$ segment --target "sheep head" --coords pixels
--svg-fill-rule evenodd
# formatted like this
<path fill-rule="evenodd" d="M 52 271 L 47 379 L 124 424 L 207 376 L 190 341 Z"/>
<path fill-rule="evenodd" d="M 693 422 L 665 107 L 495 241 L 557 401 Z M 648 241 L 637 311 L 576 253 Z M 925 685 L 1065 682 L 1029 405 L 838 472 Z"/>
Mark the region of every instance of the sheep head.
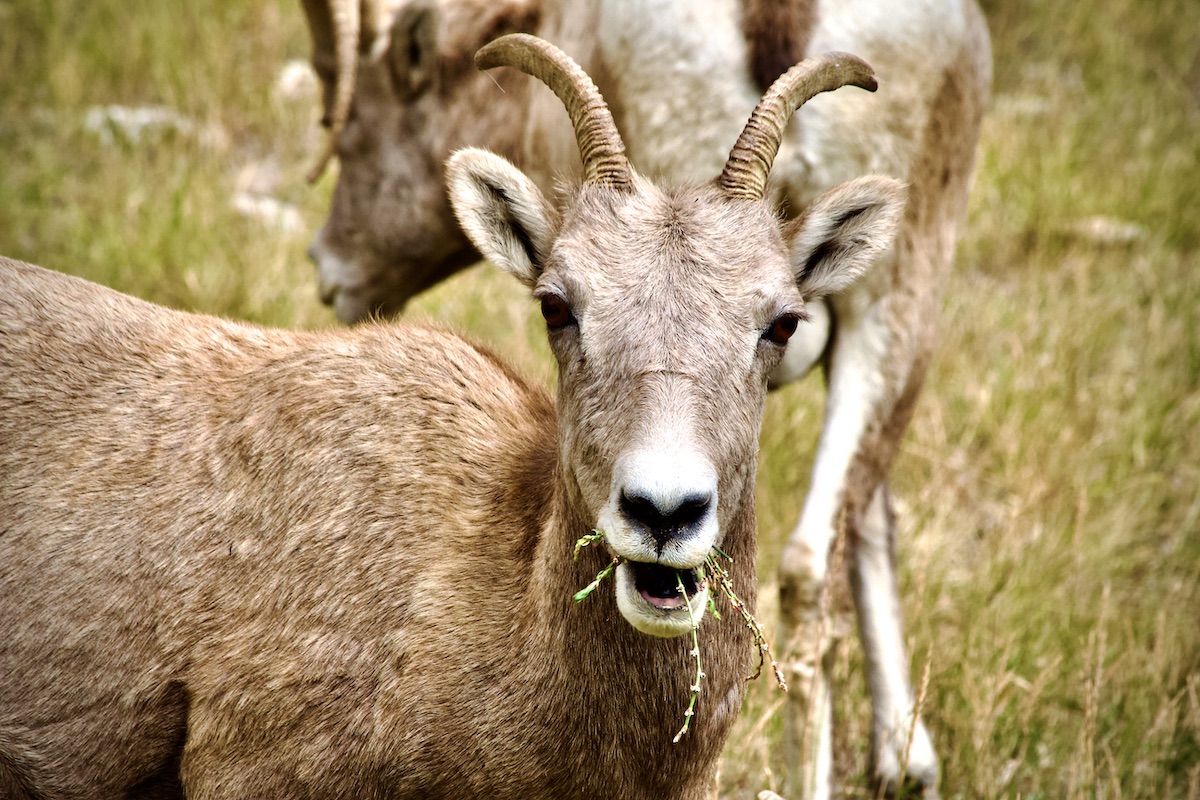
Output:
<path fill-rule="evenodd" d="M 676 636 L 690 630 L 689 616 L 677 588 L 677 571 L 704 607 L 694 570 L 736 529 L 753 536 L 753 490 L 757 448 L 768 376 L 782 357 L 789 337 L 806 318 L 805 301 L 839 289 L 856 278 L 891 241 L 901 214 L 903 190 L 896 181 L 874 175 L 841 185 L 817 200 L 802 218 L 782 225 L 760 191 L 788 114 L 806 97 L 870 75 L 862 61 L 840 54 L 798 64 L 773 87 L 751 119 L 721 178 L 703 186 L 663 188 L 638 175 L 627 160 L 611 115 L 588 76 L 557 48 L 532 36 L 514 34 L 487 45 L 476 57 L 481 67 L 512 65 L 541 79 L 561 98 L 573 122 L 584 163 L 584 181 L 551 203 L 525 174 L 499 156 L 475 148 L 457 152 L 447 164 L 451 203 L 468 237 L 488 259 L 526 284 L 540 302 L 558 369 L 560 470 L 583 517 L 606 534 L 607 546 L 623 561 L 617 572 L 617 603 L 627 622 L 649 635 Z"/>
<path fill-rule="evenodd" d="M 452 151 L 464 145 L 485 143 L 490 149 L 515 158 L 522 136 L 522 99 L 530 87 L 517 76 L 490 76 L 474 68 L 472 54 L 487 41 L 511 31 L 530 30 L 536 24 L 539 4 L 533 0 L 458 0 L 452 3 L 412 0 L 388 4 L 388 14 L 376 13 L 370 0 L 303 0 L 313 43 L 313 63 L 324 87 L 323 123 L 330 129 L 326 146 L 309 178 L 317 178 L 335 153 L 340 166 L 328 216 L 308 252 L 317 269 L 320 295 L 343 322 L 356 323 L 374 315 L 398 313 L 412 296 L 479 260 L 479 255 L 460 231 L 446 198 L 444 163 Z M 497 102 L 496 82 L 506 90 Z"/>

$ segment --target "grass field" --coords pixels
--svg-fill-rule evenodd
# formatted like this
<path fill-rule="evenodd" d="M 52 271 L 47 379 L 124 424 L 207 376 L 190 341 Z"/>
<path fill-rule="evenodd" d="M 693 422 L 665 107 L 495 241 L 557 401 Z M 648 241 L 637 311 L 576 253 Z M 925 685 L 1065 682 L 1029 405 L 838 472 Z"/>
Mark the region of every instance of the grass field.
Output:
<path fill-rule="evenodd" d="M 892 478 L 901 502 L 902 593 L 915 677 L 929 671 L 923 710 L 944 760 L 943 795 L 964 798 L 1200 798 L 1200 4 L 1190 0 L 1053 3 L 990 0 L 985 5 L 996 49 L 994 100 L 984 130 L 969 226 L 947 293 L 942 346 Z M 314 99 L 288 99 L 275 85 L 283 64 L 309 52 L 299 3 L 0 0 L 0 253 L 89 278 L 166 305 L 277 325 L 324 328 L 335 320 L 316 300 L 313 270 L 303 256 L 309 234 L 322 220 L 333 178 L 309 188 L 302 178 L 320 139 Z M 773 564 L 800 508 L 819 424 L 821 391 L 815 380 L 770 397 L 762 442 L 759 496 L 763 617 L 773 618 Z M 445 320 L 496 346 L 548 382 L 552 373 L 533 306 L 513 281 L 478 267 L 421 298 L 409 316 Z M 778 733 L 770 685 L 759 683 L 731 744 L 723 780 L 730 798 L 772 785 L 769 744 Z M 856 644 L 841 649 L 837 710 L 848 797 L 864 797 L 868 708 Z M 104 121 L 115 106 L 162 108 L 180 116 L 133 136 Z M 248 216 L 233 207 L 239 195 L 262 210 L 274 199 L 294 206 L 295 219 Z"/>

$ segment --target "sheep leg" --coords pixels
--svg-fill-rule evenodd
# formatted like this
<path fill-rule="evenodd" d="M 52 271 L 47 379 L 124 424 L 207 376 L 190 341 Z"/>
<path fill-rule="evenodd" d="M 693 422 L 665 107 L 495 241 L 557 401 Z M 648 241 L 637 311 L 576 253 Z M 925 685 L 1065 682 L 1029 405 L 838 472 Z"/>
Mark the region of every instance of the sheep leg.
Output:
<path fill-rule="evenodd" d="M 784 549 L 779 569 L 781 630 L 785 662 L 792 672 L 782 743 L 787 796 L 807 800 L 826 800 L 832 793 L 832 697 L 829 676 L 839 642 L 847 626 L 843 617 L 830 613 L 834 599 L 827 580 L 839 519 L 852 522 L 840 513 L 848 498 L 845 486 L 873 413 L 877 376 L 871 372 L 874 359 L 868 350 L 885 349 L 886 331 L 872 331 L 872 322 L 859 315 L 838 314 L 835 338 L 831 341 L 827 368 L 828 390 L 824 429 L 817 450 L 810 487 L 798 525 Z"/>
<path fill-rule="evenodd" d="M 876 494 L 909 417 L 924 371 L 923 346 L 904 354 L 896 343 L 896 320 L 887 313 L 886 304 L 849 297 L 837 308 L 837 322 L 827 364 L 829 386 L 824 430 L 818 447 L 811 485 L 799 523 L 786 545 L 780 564 L 780 603 L 786 658 L 795 675 L 785 714 L 783 750 L 789 789 L 793 796 L 821 800 L 832 792 L 832 711 L 829 675 L 846 624 L 843 616 L 829 613 L 833 605 L 828 571 L 840 520 L 855 561 L 852 573 L 861 586 L 855 598 L 862 619 L 875 721 L 873 762 L 879 779 L 889 786 L 896 784 L 907 743 L 907 731 L 896 733 L 897 708 L 908 714 L 912 704 L 899 619 L 885 494 L 873 509 Z M 933 792 L 938 763 L 923 727 L 918 724 L 907 759 L 908 773 Z M 900 750 L 889 744 L 898 739 Z"/>
<path fill-rule="evenodd" d="M 895 570 L 895 519 L 886 482 L 881 482 L 859 520 L 850 575 L 873 710 L 872 774 L 891 796 L 898 793 L 902 781 L 921 791 L 926 800 L 937 798 L 938 760 L 928 733 L 916 712 L 916 703 L 912 692 L 903 636 Z"/>

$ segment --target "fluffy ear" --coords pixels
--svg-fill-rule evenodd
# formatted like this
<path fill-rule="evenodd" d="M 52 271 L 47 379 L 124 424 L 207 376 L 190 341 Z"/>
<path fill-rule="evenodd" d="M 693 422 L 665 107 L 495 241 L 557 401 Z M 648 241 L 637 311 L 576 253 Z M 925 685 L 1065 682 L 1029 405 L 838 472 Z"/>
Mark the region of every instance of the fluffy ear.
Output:
<path fill-rule="evenodd" d="M 489 260 L 531 287 L 536 283 L 553 240 L 555 212 L 532 181 L 508 161 L 487 151 L 472 148 L 455 152 L 447 162 L 447 180 L 450 202 L 462 228 L 475 247 Z"/>
<path fill-rule="evenodd" d="M 398 15 L 391 28 L 387 58 L 394 89 L 398 96 L 403 99 L 411 98 L 425 91 L 433 82 L 436 76 L 439 12 L 435 4 L 426 0 L 419 0 L 404 8 Z"/>
<path fill-rule="evenodd" d="M 899 181 L 883 176 L 866 176 L 839 185 L 819 197 L 802 217 L 789 224 L 784 234 L 790 244 L 791 260 L 799 288 L 806 300 L 840 292 L 860 277 L 893 242 L 904 210 L 905 189 Z"/>

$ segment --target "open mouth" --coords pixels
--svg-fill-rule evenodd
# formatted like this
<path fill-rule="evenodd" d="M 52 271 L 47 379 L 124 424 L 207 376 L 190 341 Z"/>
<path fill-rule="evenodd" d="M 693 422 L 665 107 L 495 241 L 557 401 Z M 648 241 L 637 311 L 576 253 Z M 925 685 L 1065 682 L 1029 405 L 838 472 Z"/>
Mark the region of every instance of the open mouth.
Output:
<path fill-rule="evenodd" d="M 655 607 L 664 610 L 672 610 L 684 608 L 688 602 L 700 589 L 697 573 L 695 569 L 680 570 L 660 564 L 628 561 L 634 577 L 634 585 L 641 597 Z M 681 581 L 686 597 L 680 590 Z"/>

